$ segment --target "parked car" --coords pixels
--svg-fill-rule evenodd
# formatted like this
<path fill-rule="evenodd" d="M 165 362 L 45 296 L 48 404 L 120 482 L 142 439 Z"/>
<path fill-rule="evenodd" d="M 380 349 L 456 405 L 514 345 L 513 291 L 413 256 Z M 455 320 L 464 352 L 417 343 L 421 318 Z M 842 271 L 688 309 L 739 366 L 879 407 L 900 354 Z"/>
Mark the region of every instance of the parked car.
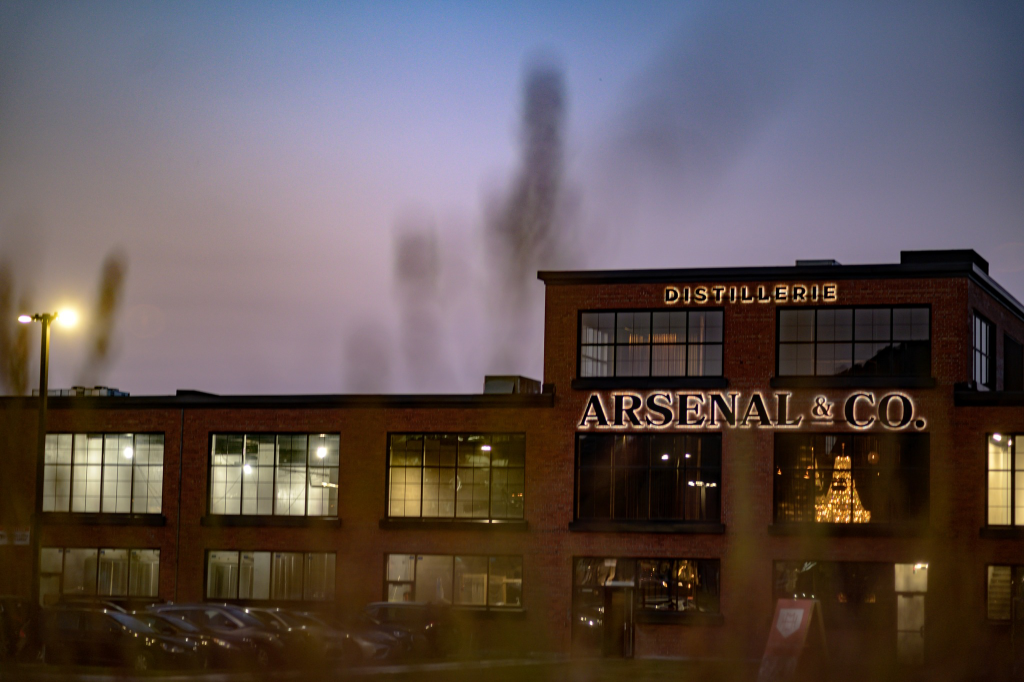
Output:
<path fill-rule="evenodd" d="M 449 656 L 456 653 L 462 649 L 464 644 L 462 628 L 448 605 L 417 602 L 376 602 L 367 605 L 363 610 L 371 620 L 380 625 L 405 629 L 414 635 L 414 653 L 437 657 Z"/>
<path fill-rule="evenodd" d="M 245 611 L 280 632 L 292 652 L 304 657 L 305 662 L 312 664 L 328 661 L 351 663 L 359 659 L 361 655 L 358 643 L 352 640 L 348 633 L 325 623 L 301 616 L 288 610 L 277 607 L 246 607 Z"/>
<path fill-rule="evenodd" d="M 146 611 L 184 620 L 206 633 L 218 636 L 241 645 L 248 654 L 251 665 L 258 668 L 265 668 L 272 664 L 284 664 L 288 662 L 286 648 L 280 637 L 261 622 L 236 607 L 218 604 L 204 604 L 158 604 L 147 607 Z"/>
<path fill-rule="evenodd" d="M 162 635 L 175 636 L 196 642 L 201 659 L 201 668 L 222 668 L 239 669 L 249 665 L 250 659 L 248 648 L 241 637 L 222 634 L 213 634 L 206 632 L 185 620 L 167 614 L 155 613 L 148 611 L 136 611 L 130 614 Z"/>
<path fill-rule="evenodd" d="M 362 621 L 365 625 L 358 625 L 316 612 L 289 612 L 293 619 L 308 623 L 310 627 L 326 628 L 346 635 L 349 643 L 348 647 L 343 653 L 343 659 L 350 664 L 402 659 L 412 652 L 412 636 L 407 630 L 393 629 L 395 634 L 390 634 L 364 616 Z"/>
<path fill-rule="evenodd" d="M 161 634 L 130 615 L 115 610 L 66 607 L 40 610 L 34 630 L 38 657 L 44 663 L 111 666 L 127 666 L 137 671 L 156 669 L 183 669 L 200 667 L 202 662 L 197 643 L 180 637 Z"/>
<path fill-rule="evenodd" d="M 20 637 L 23 628 L 38 610 L 38 606 L 30 599 L 17 596 L 0 596 L 0 661 L 14 659 L 18 653 Z"/>

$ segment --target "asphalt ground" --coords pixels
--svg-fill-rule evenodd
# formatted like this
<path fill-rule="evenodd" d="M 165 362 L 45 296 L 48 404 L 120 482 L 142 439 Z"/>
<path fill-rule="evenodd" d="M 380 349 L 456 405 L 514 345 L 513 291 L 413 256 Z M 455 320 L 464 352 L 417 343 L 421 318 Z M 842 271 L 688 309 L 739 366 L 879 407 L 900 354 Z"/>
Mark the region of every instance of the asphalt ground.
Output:
<path fill-rule="evenodd" d="M 153 682 L 240 682 L 267 680 L 318 682 L 462 682 L 614 682 L 753 682 L 757 673 L 757 662 L 726 663 L 667 659 L 621 660 L 605 659 L 561 660 L 557 659 L 515 659 L 517 660 L 453 661 L 399 665 L 357 667 L 344 670 L 271 671 L 244 673 L 156 673 L 137 675 L 121 670 L 34 665 L 0 667 L 1 681 L 52 682 L 71 680 L 86 682 L 131 682 L 138 679 Z"/>

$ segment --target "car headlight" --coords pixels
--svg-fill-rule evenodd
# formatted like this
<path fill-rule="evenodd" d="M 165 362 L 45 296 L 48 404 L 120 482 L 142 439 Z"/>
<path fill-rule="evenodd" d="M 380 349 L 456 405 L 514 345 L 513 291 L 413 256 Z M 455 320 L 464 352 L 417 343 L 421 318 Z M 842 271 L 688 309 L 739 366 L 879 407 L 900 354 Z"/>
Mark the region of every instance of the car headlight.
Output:
<path fill-rule="evenodd" d="M 173 654 L 177 654 L 184 653 L 185 649 L 179 646 L 167 643 L 161 643 L 161 648 L 166 651 Z"/>

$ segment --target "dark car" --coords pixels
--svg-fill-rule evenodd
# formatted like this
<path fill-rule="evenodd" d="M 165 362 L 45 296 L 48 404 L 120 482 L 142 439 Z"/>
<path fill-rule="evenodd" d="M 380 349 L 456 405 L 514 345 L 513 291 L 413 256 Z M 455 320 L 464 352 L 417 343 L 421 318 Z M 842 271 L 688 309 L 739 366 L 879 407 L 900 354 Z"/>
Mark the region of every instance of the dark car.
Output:
<path fill-rule="evenodd" d="M 27 598 L 14 596 L 0 596 L 0 661 L 12 659 L 18 654 L 19 644 L 22 630 L 38 610 L 38 606 L 31 600 Z"/>
<path fill-rule="evenodd" d="M 197 643 L 202 668 L 229 668 L 236 669 L 246 667 L 250 662 L 249 653 L 243 640 L 231 635 L 211 634 L 184 620 L 170 615 L 143 611 L 135 611 L 131 615 L 161 634 L 178 637 Z"/>
<path fill-rule="evenodd" d="M 415 653 L 438 657 L 449 656 L 461 650 L 463 646 L 463 630 L 449 605 L 415 602 L 376 602 L 367 605 L 363 610 L 371 620 L 379 625 L 401 628 L 413 634 Z"/>
<path fill-rule="evenodd" d="M 282 637 L 293 651 L 304 657 L 307 664 L 329 661 L 351 663 L 362 659 L 362 653 L 359 642 L 353 640 L 349 633 L 320 620 L 277 607 L 246 607 L 245 611 L 280 632 Z"/>
<path fill-rule="evenodd" d="M 44 663 L 109 666 L 128 666 L 137 671 L 156 669 L 183 669 L 201 667 L 202 661 L 196 642 L 179 637 L 162 635 L 134 617 L 118 611 L 99 609 L 60 608 L 40 610 L 35 633 L 38 656 Z"/>
<path fill-rule="evenodd" d="M 247 653 L 251 667 L 264 668 L 271 664 L 282 664 L 288 662 L 288 652 L 281 638 L 260 621 L 236 607 L 218 604 L 160 604 L 147 607 L 146 611 L 184 620 L 205 633 L 221 637 L 242 647 Z"/>
<path fill-rule="evenodd" d="M 342 634 L 346 637 L 347 644 L 341 659 L 348 664 L 368 663 L 401 659 L 407 657 L 412 651 L 412 635 L 406 630 L 376 625 L 361 613 L 357 623 L 352 619 L 345 619 L 334 614 L 308 611 L 290 611 L 285 612 L 293 621 L 307 623 L 306 627 Z"/>

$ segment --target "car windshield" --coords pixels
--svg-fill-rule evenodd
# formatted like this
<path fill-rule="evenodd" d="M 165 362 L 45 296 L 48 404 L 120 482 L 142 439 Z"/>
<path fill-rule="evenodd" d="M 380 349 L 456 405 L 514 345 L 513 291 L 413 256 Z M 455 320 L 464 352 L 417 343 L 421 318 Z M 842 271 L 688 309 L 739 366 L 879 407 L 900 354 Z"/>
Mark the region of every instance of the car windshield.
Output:
<path fill-rule="evenodd" d="M 112 611 L 108 611 L 106 614 L 122 625 L 136 632 L 147 634 L 158 634 L 154 629 L 133 616 L 123 613 Z"/>
<path fill-rule="evenodd" d="M 302 614 L 298 614 L 281 611 L 276 611 L 275 615 L 291 627 L 314 626 L 322 626 L 325 625 L 314 618 Z"/>
<path fill-rule="evenodd" d="M 229 607 L 225 607 L 225 610 L 233 617 L 242 622 L 243 626 L 264 627 L 266 626 L 258 619 L 241 609 Z"/>
<path fill-rule="evenodd" d="M 171 617 L 155 617 L 151 616 L 151 618 L 158 619 L 169 624 L 173 627 L 179 630 L 190 633 L 199 633 L 200 629 L 191 623 L 181 618 Z"/>

